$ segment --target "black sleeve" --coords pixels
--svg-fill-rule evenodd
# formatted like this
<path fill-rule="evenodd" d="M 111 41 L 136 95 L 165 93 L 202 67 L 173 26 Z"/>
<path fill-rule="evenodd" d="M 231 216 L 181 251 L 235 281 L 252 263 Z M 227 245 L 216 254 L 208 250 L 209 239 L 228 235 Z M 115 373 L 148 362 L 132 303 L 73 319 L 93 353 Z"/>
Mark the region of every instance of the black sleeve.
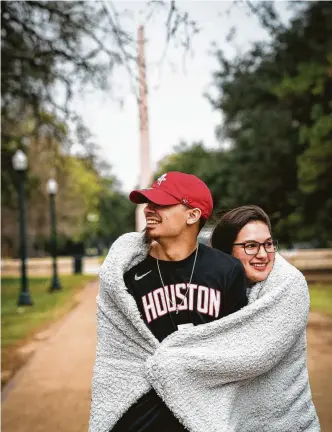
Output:
<path fill-rule="evenodd" d="M 230 277 L 225 298 L 225 304 L 223 316 L 226 316 L 237 311 L 248 304 L 247 293 L 247 284 L 245 272 L 242 265 L 239 261 L 234 267 Z"/>
<path fill-rule="evenodd" d="M 132 269 L 123 274 L 125 275 L 123 277 L 128 292 L 136 299 L 134 286 L 133 279 L 133 274 Z"/>
<path fill-rule="evenodd" d="M 126 271 L 128 272 L 124 273 L 123 278 L 126 286 L 128 290 L 128 291 L 132 293 L 133 289 L 132 285 L 130 281 L 130 271 Z"/>

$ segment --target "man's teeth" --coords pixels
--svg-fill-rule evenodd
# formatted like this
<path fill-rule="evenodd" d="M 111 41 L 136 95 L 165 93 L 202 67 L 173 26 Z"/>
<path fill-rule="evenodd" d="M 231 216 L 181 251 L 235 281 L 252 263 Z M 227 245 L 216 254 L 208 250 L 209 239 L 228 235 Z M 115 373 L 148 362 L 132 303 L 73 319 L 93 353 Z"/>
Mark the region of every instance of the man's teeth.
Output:
<path fill-rule="evenodd" d="M 147 220 L 147 224 L 151 225 L 154 224 L 158 224 L 161 222 L 154 220 Z"/>

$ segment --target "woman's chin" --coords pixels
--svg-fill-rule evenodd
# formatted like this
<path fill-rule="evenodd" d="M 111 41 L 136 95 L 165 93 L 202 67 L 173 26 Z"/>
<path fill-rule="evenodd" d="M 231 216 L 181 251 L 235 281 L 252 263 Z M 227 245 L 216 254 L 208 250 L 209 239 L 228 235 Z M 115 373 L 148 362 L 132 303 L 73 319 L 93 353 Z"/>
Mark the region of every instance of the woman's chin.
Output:
<path fill-rule="evenodd" d="M 249 274 L 248 277 L 249 281 L 252 283 L 262 282 L 263 281 L 268 277 L 269 271 L 260 272 L 256 271 L 252 272 L 251 272 L 250 276 Z"/>

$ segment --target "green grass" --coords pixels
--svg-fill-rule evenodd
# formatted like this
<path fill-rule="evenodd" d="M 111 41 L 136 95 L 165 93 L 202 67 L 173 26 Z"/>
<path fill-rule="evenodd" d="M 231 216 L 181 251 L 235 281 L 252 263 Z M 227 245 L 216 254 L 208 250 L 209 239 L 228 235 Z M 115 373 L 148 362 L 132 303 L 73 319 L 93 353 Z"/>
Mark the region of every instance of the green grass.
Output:
<path fill-rule="evenodd" d="M 1 278 L 1 298 L 2 302 L 1 317 L 2 321 L 1 326 L 2 333 L 1 344 L 2 348 L 14 346 L 15 344 L 28 338 L 36 332 L 43 328 L 66 313 L 75 305 L 76 299 L 76 295 L 83 286 L 88 282 L 96 279 L 96 276 L 86 275 L 67 275 L 59 277 L 63 288 L 61 291 L 50 293 L 49 289 L 51 278 L 47 277 L 33 277 L 29 278 L 29 289 L 34 306 L 17 307 L 17 303 L 20 287 L 20 282 L 19 278 L 13 277 L 7 277 Z"/>
<path fill-rule="evenodd" d="M 332 317 L 332 284 L 311 284 L 309 287 L 310 291 L 311 311 L 318 312 L 328 316 Z"/>

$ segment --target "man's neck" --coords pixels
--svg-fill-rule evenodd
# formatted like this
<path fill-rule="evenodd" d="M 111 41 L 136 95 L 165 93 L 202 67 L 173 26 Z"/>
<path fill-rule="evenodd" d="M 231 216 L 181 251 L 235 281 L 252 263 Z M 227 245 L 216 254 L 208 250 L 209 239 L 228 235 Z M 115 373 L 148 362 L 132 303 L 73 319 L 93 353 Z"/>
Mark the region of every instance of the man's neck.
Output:
<path fill-rule="evenodd" d="M 152 257 L 157 258 L 161 260 L 172 261 L 180 261 L 188 257 L 193 253 L 197 246 L 197 239 L 195 238 L 189 241 L 169 239 L 158 240 L 158 242 L 153 242 L 151 247 L 150 254 Z"/>

